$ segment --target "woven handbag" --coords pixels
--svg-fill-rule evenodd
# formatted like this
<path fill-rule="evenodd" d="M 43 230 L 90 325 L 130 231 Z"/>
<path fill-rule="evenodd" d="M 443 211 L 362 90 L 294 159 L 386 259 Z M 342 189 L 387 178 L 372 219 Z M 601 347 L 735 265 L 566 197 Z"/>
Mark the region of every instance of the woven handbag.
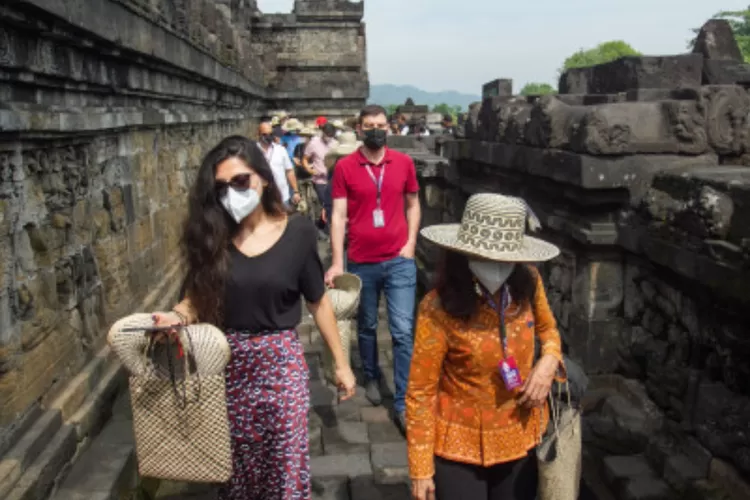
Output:
<path fill-rule="evenodd" d="M 353 333 L 356 329 L 356 323 L 353 319 L 357 313 L 362 285 L 360 278 L 350 273 L 345 273 L 334 279 L 334 287 L 326 292 L 330 298 L 336 319 L 344 356 L 349 360 Z M 330 349 L 326 348 L 322 353 L 322 364 L 325 377 L 332 383 L 336 383 L 335 374 L 335 364 Z"/>
<path fill-rule="evenodd" d="M 538 500 L 578 500 L 582 467 L 582 449 L 581 416 L 580 411 L 572 405 L 569 396 L 570 392 L 566 386 L 567 402 L 562 400 L 563 393 L 560 388 L 556 397 L 551 394 L 549 398 L 550 414 L 550 428 L 537 447 L 536 452 L 538 465 L 539 485 Z"/>
<path fill-rule="evenodd" d="M 230 358 L 230 348 L 223 333 L 212 325 L 200 324 L 180 328 L 177 343 L 155 343 L 152 336 L 136 330 L 154 325 L 150 314 L 135 314 L 122 319 L 113 325 L 108 334 L 108 342 L 130 374 L 129 381 L 139 475 L 168 480 L 207 483 L 224 483 L 230 479 L 232 472 L 232 460 L 228 417 L 227 413 L 224 370 Z"/>

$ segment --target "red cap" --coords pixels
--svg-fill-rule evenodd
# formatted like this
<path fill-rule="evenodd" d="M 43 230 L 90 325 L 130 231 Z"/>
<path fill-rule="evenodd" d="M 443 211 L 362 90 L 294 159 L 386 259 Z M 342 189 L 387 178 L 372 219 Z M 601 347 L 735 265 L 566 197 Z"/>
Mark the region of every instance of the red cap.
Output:
<path fill-rule="evenodd" d="M 320 116 L 316 119 L 316 123 L 315 121 L 317 127 L 320 127 L 328 123 L 328 121 L 325 117 L 321 116 Z"/>

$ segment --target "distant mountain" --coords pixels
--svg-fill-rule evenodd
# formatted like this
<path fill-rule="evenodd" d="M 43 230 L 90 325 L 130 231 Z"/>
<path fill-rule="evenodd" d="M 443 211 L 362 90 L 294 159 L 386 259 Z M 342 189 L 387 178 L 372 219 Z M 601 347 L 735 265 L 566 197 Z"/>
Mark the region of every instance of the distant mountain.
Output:
<path fill-rule="evenodd" d="M 482 100 L 479 95 L 464 94 L 456 91 L 451 91 L 433 92 L 425 91 L 410 85 L 372 84 L 370 90 L 370 95 L 369 102 L 384 105 L 403 104 L 407 98 L 412 98 L 416 105 L 429 105 L 430 107 L 444 103 L 453 106 L 460 105 L 465 111 L 471 103 Z"/>

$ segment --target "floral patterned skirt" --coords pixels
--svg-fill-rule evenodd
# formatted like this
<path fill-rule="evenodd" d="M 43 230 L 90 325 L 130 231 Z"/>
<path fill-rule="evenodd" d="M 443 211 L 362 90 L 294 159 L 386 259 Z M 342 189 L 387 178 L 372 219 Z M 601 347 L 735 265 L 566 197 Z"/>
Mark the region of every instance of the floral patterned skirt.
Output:
<path fill-rule="evenodd" d="M 308 381 L 309 376 L 302 346 L 295 330 L 255 333 L 229 330 L 226 335 L 231 348 L 232 357 L 226 371 L 226 393 L 232 445 L 234 471 L 230 482 L 221 488 L 219 497 L 223 500 L 309 500 L 311 496 L 311 480 L 309 466 L 308 421 L 309 396 Z"/>

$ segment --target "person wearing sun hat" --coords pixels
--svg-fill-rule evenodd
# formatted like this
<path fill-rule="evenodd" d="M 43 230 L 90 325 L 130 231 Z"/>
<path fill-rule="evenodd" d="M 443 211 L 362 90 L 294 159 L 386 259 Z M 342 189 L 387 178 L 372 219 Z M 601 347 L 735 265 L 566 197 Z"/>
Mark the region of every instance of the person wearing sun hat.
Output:
<path fill-rule="evenodd" d="M 289 118 L 281 127 L 284 133 L 284 137 L 282 139 L 282 143 L 286 149 L 291 160 L 294 161 L 294 153 L 295 149 L 303 140 L 299 133 L 303 129 L 303 125 L 297 118 Z"/>
<path fill-rule="evenodd" d="M 556 246 L 526 234 L 526 229 L 537 230 L 539 222 L 521 198 L 485 193 L 471 196 L 467 202 L 461 223 L 433 225 L 421 229 L 421 236 L 443 249 L 443 257 L 438 269 L 436 287 L 428 293 L 419 305 L 414 349 L 406 398 L 406 411 L 409 467 L 414 498 L 421 500 L 432 498 L 468 498 L 480 500 L 533 500 L 537 495 L 538 475 L 534 450 L 546 429 L 549 418 L 547 398 L 554 379 L 564 380 L 561 340 L 539 273 L 531 264 L 552 259 L 560 253 Z M 535 363 L 535 342 L 542 348 L 538 359 Z"/>

